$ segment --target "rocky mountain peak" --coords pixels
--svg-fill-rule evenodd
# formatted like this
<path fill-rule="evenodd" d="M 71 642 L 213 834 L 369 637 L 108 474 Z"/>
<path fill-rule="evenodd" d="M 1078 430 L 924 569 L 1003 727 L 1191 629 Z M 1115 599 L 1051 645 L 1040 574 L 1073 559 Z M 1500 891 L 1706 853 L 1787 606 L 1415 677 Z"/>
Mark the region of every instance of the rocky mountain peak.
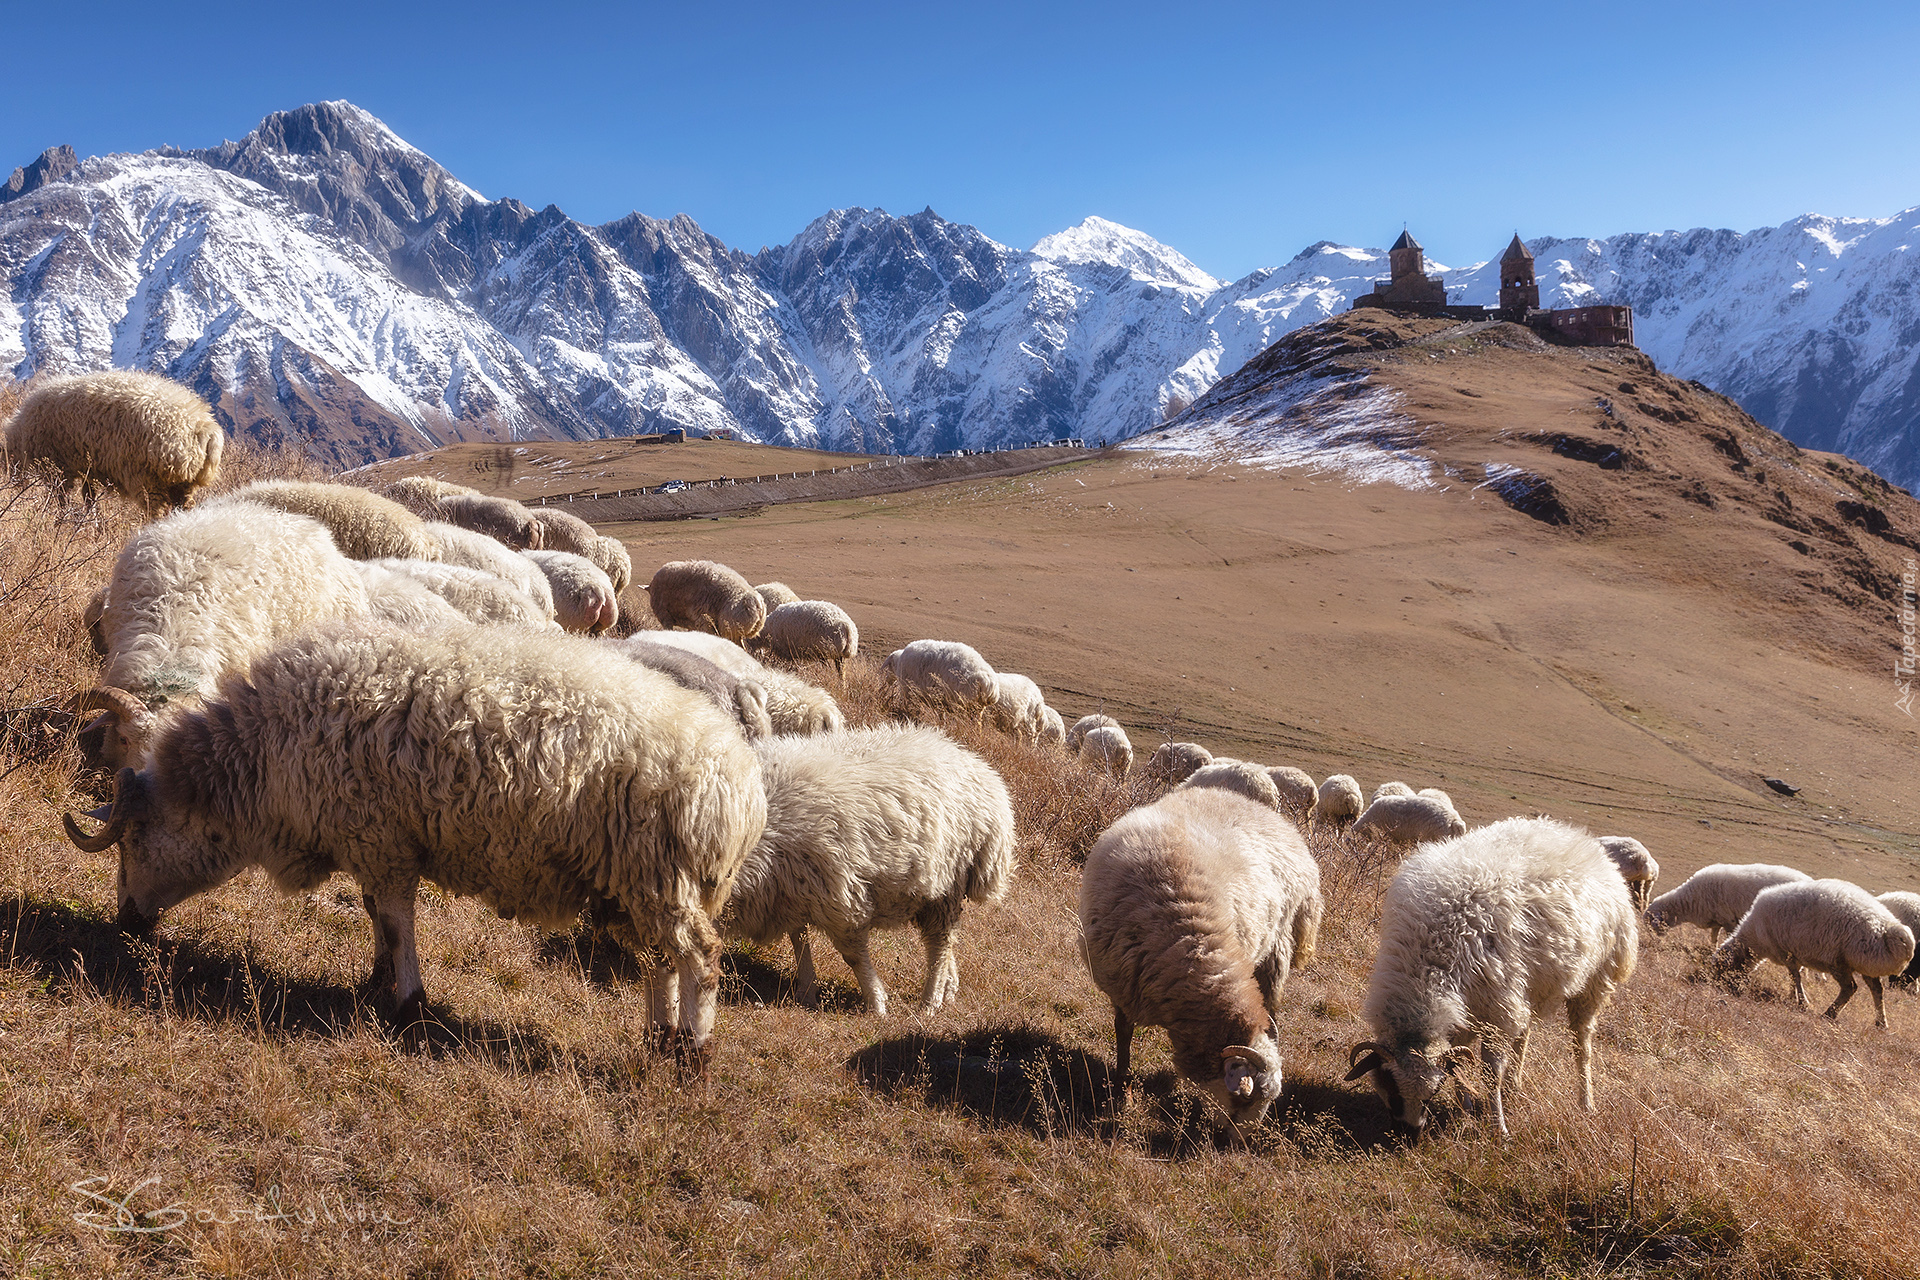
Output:
<path fill-rule="evenodd" d="M 63 144 L 44 151 L 40 157 L 29 165 L 14 169 L 6 184 L 0 184 L 0 203 L 5 203 L 65 177 L 80 165 L 72 146 Z"/>

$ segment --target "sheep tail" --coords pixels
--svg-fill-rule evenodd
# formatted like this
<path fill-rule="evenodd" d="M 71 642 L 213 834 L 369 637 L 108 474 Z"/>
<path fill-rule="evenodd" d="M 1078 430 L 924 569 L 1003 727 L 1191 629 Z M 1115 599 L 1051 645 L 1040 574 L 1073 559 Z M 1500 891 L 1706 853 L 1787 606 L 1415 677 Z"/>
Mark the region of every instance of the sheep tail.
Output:
<path fill-rule="evenodd" d="M 1014 867 L 1014 853 L 1011 838 L 993 840 L 979 849 L 968 871 L 966 887 L 966 897 L 977 904 L 997 901 L 1006 893 Z"/>

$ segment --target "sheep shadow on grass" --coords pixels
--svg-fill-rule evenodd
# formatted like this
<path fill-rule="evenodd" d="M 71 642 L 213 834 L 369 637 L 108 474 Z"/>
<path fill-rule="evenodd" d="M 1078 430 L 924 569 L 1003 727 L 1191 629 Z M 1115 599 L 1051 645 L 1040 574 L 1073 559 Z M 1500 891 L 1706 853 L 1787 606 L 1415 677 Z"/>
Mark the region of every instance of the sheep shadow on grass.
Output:
<path fill-rule="evenodd" d="M 917 1094 L 930 1104 L 948 1106 L 990 1125 L 1019 1127 L 1044 1136 L 1063 1132 L 1097 1134 L 1108 1111 L 1112 1088 L 1110 1067 L 1102 1058 L 1064 1045 L 1047 1032 L 1023 1024 L 982 1027 L 955 1035 L 906 1034 L 887 1038 L 854 1053 L 844 1065 L 864 1085 L 889 1097 Z"/>
<path fill-rule="evenodd" d="M 48 981 L 92 992 L 115 1003 L 264 1035 L 284 1037 L 343 1037 L 361 1026 L 379 1027 L 410 1051 L 436 1055 L 456 1053 L 487 1058 L 508 1069 L 545 1070 L 560 1058 L 559 1050 L 538 1029 L 465 1018 L 429 1003 L 428 1020 L 401 1034 L 384 1021 L 385 1004 L 347 986 L 289 978 L 242 955 L 208 949 L 191 936 L 166 931 L 149 941 L 130 939 L 110 920 L 85 913 L 66 903 L 25 897 L 0 902 L 0 944 L 16 967 Z"/>

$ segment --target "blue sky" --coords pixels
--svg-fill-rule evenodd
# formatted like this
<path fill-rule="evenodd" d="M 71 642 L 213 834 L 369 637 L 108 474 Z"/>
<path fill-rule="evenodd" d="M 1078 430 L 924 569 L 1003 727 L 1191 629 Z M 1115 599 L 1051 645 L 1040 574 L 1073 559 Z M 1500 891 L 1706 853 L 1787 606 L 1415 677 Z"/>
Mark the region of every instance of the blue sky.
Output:
<path fill-rule="evenodd" d="M 210 144 L 246 133 L 265 113 L 328 97 L 356 101 L 479 190 L 600 223 L 634 209 L 662 218 L 684 211 L 726 242 L 748 250 L 787 240 L 826 208 L 863 204 L 908 214 L 927 206 L 1018 247 L 1094 213 L 1150 233 L 1226 279 L 1284 261 L 1316 239 L 1383 247 L 1407 221 L 1435 259 L 1456 266 L 1496 254 L 1509 234 L 1594 235 L 1706 225 L 1750 229 L 1809 212 L 1878 217 L 1920 203 L 1920 4 L 1488 4 L 1011 4 L 461 5 L 29 4 L 0 0 L 0 26 L 12 51 L 0 89 L 0 173 L 63 141 L 85 154 Z"/>

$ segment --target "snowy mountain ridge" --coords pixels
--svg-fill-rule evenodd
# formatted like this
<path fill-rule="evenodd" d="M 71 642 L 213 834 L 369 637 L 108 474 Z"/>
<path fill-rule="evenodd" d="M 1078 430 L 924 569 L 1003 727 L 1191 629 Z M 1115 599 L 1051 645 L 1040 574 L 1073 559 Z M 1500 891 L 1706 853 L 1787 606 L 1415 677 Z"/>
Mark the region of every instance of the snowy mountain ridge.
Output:
<path fill-rule="evenodd" d="M 684 215 L 661 221 L 638 213 L 595 227 L 509 199 L 487 200 L 362 109 L 336 101 L 273 114 L 245 138 L 210 148 L 88 158 L 52 151 L 0 192 L 0 368 L 14 375 L 118 366 L 156 369 L 197 387 L 236 430 L 263 440 L 298 439 L 341 468 L 455 439 L 629 434 L 671 426 L 838 449 L 921 453 L 1066 435 L 1118 440 L 1148 429 L 1289 331 L 1346 309 L 1387 267 L 1385 252 L 1320 242 L 1281 265 L 1223 283 L 1154 238 L 1096 216 L 1019 251 L 927 210 L 904 218 L 858 207 L 824 213 L 789 242 L 748 256 L 710 236 Z M 1635 306 L 1639 344 L 1669 370 L 1713 385 L 1804 444 L 1843 449 L 1906 485 L 1920 480 L 1920 281 L 1915 280 L 1919 208 L 1881 221 L 1807 217 L 1756 232 L 1694 231 L 1531 242 L 1549 306 L 1607 298 Z M 1441 271 L 1458 300 L 1492 302 L 1496 265 Z"/>

